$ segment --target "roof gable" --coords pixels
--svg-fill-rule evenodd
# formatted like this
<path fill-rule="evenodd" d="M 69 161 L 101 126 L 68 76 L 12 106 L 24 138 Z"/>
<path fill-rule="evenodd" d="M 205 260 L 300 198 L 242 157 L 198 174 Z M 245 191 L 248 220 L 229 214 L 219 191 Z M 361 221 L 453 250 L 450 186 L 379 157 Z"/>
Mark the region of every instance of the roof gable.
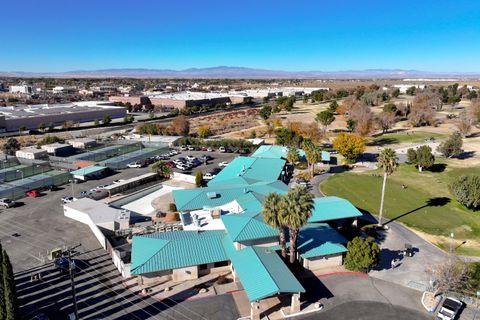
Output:
<path fill-rule="evenodd" d="M 314 198 L 314 209 L 311 216 L 308 221 L 309 223 L 316 222 L 322 222 L 340 219 L 358 217 L 362 216 L 362 213 L 354 206 L 348 200 L 333 196 L 326 196 L 328 197 Z"/>
<path fill-rule="evenodd" d="M 279 178 L 287 161 L 281 159 L 246 157 L 238 156 L 213 179 L 208 184 L 208 186 L 213 186 L 223 184 L 232 184 L 232 182 L 239 183 L 252 184 L 257 182 L 274 181 Z"/>
<path fill-rule="evenodd" d="M 132 245 L 132 274 L 141 274 L 165 270 L 175 269 L 197 265 L 229 260 L 221 241 L 225 236 L 225 231 L 221 230 L 213 230 L 200 232 L 192 231 L 181 231 L 156 233 L 134 237 Z"/>

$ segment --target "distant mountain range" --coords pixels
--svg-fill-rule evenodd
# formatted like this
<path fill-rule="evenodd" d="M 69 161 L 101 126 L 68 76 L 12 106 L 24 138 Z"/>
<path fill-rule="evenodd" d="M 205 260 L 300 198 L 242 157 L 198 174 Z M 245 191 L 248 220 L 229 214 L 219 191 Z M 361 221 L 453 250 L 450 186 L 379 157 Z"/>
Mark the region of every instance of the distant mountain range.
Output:
<path fill-rule="evenodd" d="M 129 68 L 115 69 L 87 70 L 82 70 L 62 72 L 0 72 L 0 77 L 43 77 L 66 78 L 78 77 L 83 78 L 123 78 L 127 77 L 136 78 L 227 78 L 274 79 L 279 78 L 318 79 L 392 79 L 415 78 L 480 78 L 480 72 L 472 72 L 466 73 L 456 72 L 430 72 L 413 70 L 391 69 L 377 69 L 357 70 L 335 71 L 292 71 L 272 70 L 240 67 L 218 66 L 219 67 L 201 68 L 191 68 L 182 70 Z"/>

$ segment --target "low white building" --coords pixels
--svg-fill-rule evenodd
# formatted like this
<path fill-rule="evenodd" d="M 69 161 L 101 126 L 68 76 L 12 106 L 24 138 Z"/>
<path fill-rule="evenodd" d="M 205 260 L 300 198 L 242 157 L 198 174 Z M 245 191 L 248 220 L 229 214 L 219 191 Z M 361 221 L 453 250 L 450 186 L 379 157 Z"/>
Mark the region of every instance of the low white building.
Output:
<path fill-rule="evenodd" d="M 97 143 L 95 139 L 87 138 L 79 138 L 75 139 L 69 140 L 66 142 L 69 144 L 73 147 L 79 149 L 87 149 L 93 147 L 97 145 Z"/>
<path fill-rule="evenodd" d="M 24 148 L 17 151 L 16 152 L 16 157 L 19 158 L 34 160 L 35 159 L 43 159 L 48 158 L 48 153 L 47 151 L 42 149 L 38 149 L 34 147 L 27 147 L 29 148 Z"/>
<path fill-rule="evenodd" d="M 73 146 L 69 144 L 59 143 L 54 143 L 52 144 L 43 145 L 42 144 L 41 149 L 46 151 L 50 154 L 57 156 L 62 156 L 72 151 L 73 150 Z"/>
<path fill-rule="evenodd" d="M 27 94 L 35 94 L 37 91 L 35 87 L 27 85 L 13 85 L 9 87 L 9 91 L 10 93 Z"/>

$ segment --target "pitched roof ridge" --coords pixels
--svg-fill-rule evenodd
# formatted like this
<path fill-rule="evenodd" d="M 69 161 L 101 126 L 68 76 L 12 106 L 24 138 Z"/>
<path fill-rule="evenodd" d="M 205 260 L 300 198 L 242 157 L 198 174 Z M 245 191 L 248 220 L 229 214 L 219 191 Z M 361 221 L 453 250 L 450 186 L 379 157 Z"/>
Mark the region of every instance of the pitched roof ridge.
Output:
<path fill-rule="evenodd" d="M 265 265 L 265 264 L 261 258 L 260 257 L 256 249 L 258 248 L 261 250 L 266 250 L 261 247 L 255 246 L 250 247 L 252 248 L 262 265 L 265 270 L 272 280 L 274 284 L 277 289 L 277 292 L 280 292 L 280 287 L 276 280 L 273 276 L 272 274 Z M 268 253 L 264 251 L 263 253 L 267 254 L 271 254 L 272 253 L 276 254 L 274 250 L 270 253 Z M 282 262 L 283 264 L 283 261 Z"/>

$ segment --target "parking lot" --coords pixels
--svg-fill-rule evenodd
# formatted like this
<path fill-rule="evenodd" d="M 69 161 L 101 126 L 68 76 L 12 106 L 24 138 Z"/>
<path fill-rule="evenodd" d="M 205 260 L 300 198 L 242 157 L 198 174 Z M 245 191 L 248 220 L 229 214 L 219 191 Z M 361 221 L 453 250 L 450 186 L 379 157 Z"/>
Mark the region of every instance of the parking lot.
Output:
<path fill-rule="evenodd" d="M 42 191 L 41 196 L 33 198 L 27 197 L 17 201 L 17 206 L 6 209 L 0 208 L 0 241 L 9 254 L 16 274 L 19 298 L 22 305 L 22 311 L 32 315 L 45 312 L 51 319 L 65 319 L 73 309 L 69 279 L 54 269 L 53 264 L 48 258 L 48 252 L 55 248 L 63 248 L 80 244 L 75 257 L 79 262 L 79 269 L 76 277 L 77 293 L 81 319 L 233 319 L 238 317 L 238 312 L 230 295 L 212 298 L 209 302 L 219 306 L 216 308 L 204 308 L 205 303 L 185 302 L 178 304 L 172 301 L 159 301 L 133 293 L 123 286 L 122 279 L 108 255 L 102 248 L 87 226 L 67 218 L 63 216 L 62 197 L 69 196 L 79 197 L 81 191 L 89 190 L 101 185 L 108 185 L 114 181 L 132 178 L 151 171 L 150 167 L 124 169 L 100 180 L 91 180 L 73 185 L 69 184 L 61 186 L 55 191 Z M 218 167 L 220 161 L 230 161 L 237 155 L 232 153 L 208 152 L 214 159 L 188 171 L 174 170 L 193 175 L 198 170 L 208 172 Z M 170 160 L 189 155 L 199 157 L 207 152 L 201 151 L 185 151 Z M 41 272 L 42 281 L 31 282 L 31 276 Z"/>
<path fill-rule="evenodd" d="M 209 172 L 212 173 L 218 172 L 218 171 L 223 168 L 219 166 L 219 163 L 224 162 L 230 163 L 235 157 L 239 156 L 239 154 L 233 153 L 222 153 L 218 151 L 214 151 L 210 152 L 206 151 L 180 151 L 180 154 L 170 157 L 168 161 L 172 161 L 176 160 L 180 158 L 186 158 L 187 156 L 191 156 L 195 157 L 201 161 L 201 164 L 197 166 L 187 170 L 182 170 L 174 166 L 172 171 L 195 175 L 194 174 L 198 171 L 202 171 L 204 174 Z M 204 155 L 210 156 L 212 159 L 208 160 L 206 163 L 200 159 Z"/>

